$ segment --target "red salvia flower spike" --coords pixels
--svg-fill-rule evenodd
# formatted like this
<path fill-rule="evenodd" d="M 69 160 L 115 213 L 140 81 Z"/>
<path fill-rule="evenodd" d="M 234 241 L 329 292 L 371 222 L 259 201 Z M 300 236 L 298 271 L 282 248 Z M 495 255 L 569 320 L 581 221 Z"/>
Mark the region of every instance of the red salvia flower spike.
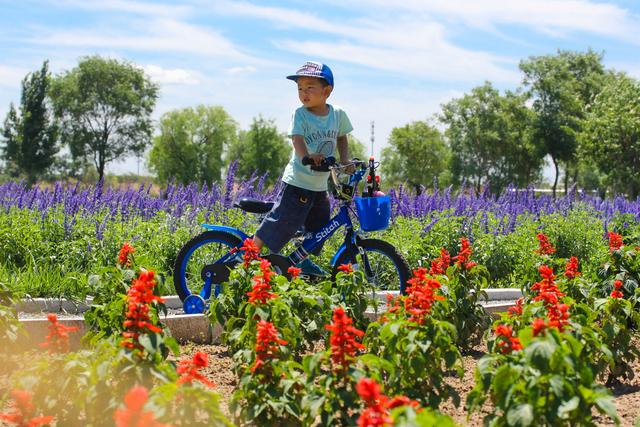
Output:
<path fill-rule="evenodd" d="M 169 427 L 164 424 L 159 423 L 155 420 L 155 416 L 153 412 L 142 410 L 148 399 L 148 392 L 146 388 L 142 386 L 134 386 L 126 393 L 124 400 L 125 407 L 115 411 L 114 416 L 116 427 Z"/>

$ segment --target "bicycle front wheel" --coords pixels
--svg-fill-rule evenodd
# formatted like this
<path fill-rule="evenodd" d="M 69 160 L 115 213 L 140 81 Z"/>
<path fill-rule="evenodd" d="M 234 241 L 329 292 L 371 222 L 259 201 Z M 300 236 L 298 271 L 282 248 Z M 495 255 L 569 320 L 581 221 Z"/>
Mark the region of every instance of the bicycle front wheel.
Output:
<path fill-rule="evenodd" d="M 174 267 L 174 286 L 177 294 L 183 302 L 191 294 L 199 295 L 206 300 L 210 297 L 211 288 L 203 291 L 205 285 L 205 281 L 202 277 L 202 271 L 205 266 L 210 264 L 214 264 L 228 253 L 234 247 L 241 245 L 242 241 L 238 236 L 227 232 L 214 230 L 204 232 L 194 237 L 183 246 L 178 255 Z M 214 287 L 220 283 L 211 283 L 210 285 Z"/>
<path fill-rule="evenodd" d="M 334 281 L 338 271 L 338 267 L 343 264 L 351 263 L 354 269 L 363 271 L 368 282 L 377 288 L 383 290 L 400 290 L 400 294 L 404 294 L 407 282 L 410 276 L 410 269 L 407 262 L 394 246 L 385 241 L 376 239 L 363 239 L 358 241 L 357 246 L 363 250 L 353 256 L 346 251 L 341 254 L 333 267 L 332 278 Z"/>

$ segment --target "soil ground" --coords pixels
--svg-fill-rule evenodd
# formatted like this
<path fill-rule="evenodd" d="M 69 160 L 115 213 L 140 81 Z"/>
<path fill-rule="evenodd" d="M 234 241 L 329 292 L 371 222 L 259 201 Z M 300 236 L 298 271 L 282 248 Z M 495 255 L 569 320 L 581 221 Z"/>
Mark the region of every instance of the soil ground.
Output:
<path fill-rule="evenodd" d="M 184 345 L 182 349 L 182 357 L 188 357 L 198 351 L 209 353 L 209 366 L 205 372 L 208 378 L 215 382 L 217 389 L 221 395 L 221 400 L 223 408 L 230 399 L 236 385 L 236 378 L 232 370 L 232 359 L 225 346 L 217 345 Z M 462 379 L 453 377 L 446 380 L 457 389 L 461 399 L 461 405 L 458 409 L 450 400 L 441 407 L 441 412 L 448 414 L 461 426 L 483 426 L 482 418 L 486 413 L 475 412 L 467 421 L 467 413 L 464 407 L 467 395 L 474 385 L 474 379 L 473 375 L 477 362 L 485 353 L 487 347 L 479 346 L 473 353 L 464 357 L 465 374 Z M 617 410 L 623 427 L 634 427 L 635 420 L 640 420 L 640 360 L 636 360 L 634 367 L 636 377 L 632 380 L 624 382 L 613 387 Z M 595 421 L 598 426 L 616 426 L 608 417 L 597 415 Z M 486 411 L 489 408 L 482 408 Z"/>

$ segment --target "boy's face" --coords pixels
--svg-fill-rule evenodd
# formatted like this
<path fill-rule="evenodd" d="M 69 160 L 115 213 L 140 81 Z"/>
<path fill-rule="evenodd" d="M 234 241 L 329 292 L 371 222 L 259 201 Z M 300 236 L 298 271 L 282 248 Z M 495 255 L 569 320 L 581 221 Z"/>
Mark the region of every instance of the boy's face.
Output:
<path fill-rule="evenodd" d="M 299 77 L 297 80 L 299 99 L 306 108 L 311 109 L 315 107 L 320 107 L 324 105 L 332 90 L 332 87 L 325 84 L 319 78 L 311 77 Z"/>

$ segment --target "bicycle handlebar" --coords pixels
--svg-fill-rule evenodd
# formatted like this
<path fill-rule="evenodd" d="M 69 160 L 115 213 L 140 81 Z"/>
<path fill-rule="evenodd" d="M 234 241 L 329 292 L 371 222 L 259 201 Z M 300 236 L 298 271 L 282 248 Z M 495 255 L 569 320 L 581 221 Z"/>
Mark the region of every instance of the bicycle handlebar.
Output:
<path fill-rule="evenodd" d="M 327 157 L 323 160 L 319 166 L 315 166 L 311 160 L 308 156 L 304 156 L 301 160 L 303 165 L 310 165 L 310 168 L 315 171 L 322 171 L 326 172 L 335 169 L 339 169 L 347 167 L 352 165 L 356 168 L 363 168 L 367 166 L 367 163 L 359 159 L 355 158 L 345 164 L 337 164 L 334 156 Z"/>
<path fill-rule="evenodd" d="M 311 170 L 318 171 L 328 172 L 332 166 L 336 165 L 336 161 L 335 157 L 327 157 L 323 159 L 320 165 L 316 166 L 308 156 L 304 156 L 301 160 L 303 165 L 310 165 Z"/>

